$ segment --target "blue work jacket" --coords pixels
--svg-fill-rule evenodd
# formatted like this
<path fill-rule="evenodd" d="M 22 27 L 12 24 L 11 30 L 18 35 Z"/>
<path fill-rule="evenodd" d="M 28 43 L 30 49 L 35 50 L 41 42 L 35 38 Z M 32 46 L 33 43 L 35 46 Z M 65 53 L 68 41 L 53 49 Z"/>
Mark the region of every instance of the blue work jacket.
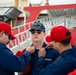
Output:
<path fill-rule="evenodd" d="M 45 64 L 45 58 L 43 57 L 39 57 L 39 58 L 36 65 L 35 66 L 34 70 L 33 71 L 32 75 L 67 75 L 67 74 L 75 69 L 76 69 L 76 47 L 72 47 L 71 49 L 66 50 L 63 52 L 61 54 L 54 62 L 50 64 L 45 67 L 44 62 Z"/>
<path fill-rule="evenodd" d="M 20 72 L 24 70 L 27 66 L 31 58 L 30 57 L 30 53 L 27 51 L 25 51 L 23 55 L 19 57 L 15 56 L 12 52 L 12 51 L 7 48 L 4 44 L 0 43 L 0 75 L 14 75 L 14 72 Z"/>

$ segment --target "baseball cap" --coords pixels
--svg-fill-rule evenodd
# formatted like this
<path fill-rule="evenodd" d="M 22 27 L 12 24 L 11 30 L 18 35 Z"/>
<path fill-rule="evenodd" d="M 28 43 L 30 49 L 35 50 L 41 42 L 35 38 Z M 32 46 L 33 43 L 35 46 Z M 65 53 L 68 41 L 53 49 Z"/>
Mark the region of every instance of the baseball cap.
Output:
<path fill-rule="evenodd" d="M 47 37 L 50 37 L 50 41 L 52 38 L 52 41 L 54 41 L 58 42 L 63 41 L 72 36 L 71 35 L 71 34 L 69 30 L 64 26 L 57 26 L 53 27 L 50 33 L 50 36 Z"/>
<path fill-rule="evenodd" d="M 43 24 L 39 22 L 34 22 L 30 30 L 28 31 L 37 30 L 41 30 L 45 31 L 45 28 Z"/>
<path fill-rule="evenodd" d="M 12 32 L 12 30 L 9 24 L 4 22 L 0 22 L 0 31 L 3 31 L 8 33 L 12 38 L 12 40 L 15 39 L 16 39 L 16 38 Z"/>

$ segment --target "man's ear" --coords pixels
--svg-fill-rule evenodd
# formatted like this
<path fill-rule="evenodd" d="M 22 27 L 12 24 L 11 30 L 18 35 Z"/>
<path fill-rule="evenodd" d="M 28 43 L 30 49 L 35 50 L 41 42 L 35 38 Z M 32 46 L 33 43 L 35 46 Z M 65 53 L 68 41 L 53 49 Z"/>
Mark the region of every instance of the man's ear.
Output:
<path fill-rule="evenodd" d="M 59 43 L 61 42 L 56 42 L 56 46 L 59 48 L 61 44 Z"/>
<path fill-rule="evenodd" d="M 2 37 L 4 32 L 5 31 L 1 31 L 0 33 L 0 37 Z"/>

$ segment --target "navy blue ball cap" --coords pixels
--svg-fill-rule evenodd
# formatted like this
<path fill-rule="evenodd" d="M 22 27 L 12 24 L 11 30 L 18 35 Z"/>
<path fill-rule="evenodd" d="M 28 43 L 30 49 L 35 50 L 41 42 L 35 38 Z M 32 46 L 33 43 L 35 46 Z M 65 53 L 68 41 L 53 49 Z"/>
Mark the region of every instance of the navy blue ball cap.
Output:
<path fill-rule="evenodd" d="M 37 30 L 41 30 L 45 32 L 45 27 L 42 23 L 38 22 L 34 22 L 30 30 L 28 31 Z"/>

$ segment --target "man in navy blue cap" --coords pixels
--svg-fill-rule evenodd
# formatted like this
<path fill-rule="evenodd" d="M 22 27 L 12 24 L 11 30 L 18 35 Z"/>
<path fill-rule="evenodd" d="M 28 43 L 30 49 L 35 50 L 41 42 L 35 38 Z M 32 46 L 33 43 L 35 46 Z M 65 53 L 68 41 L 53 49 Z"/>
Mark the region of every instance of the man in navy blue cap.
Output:
<path fill-rule="evenodd" d="M 30 71 L 26 74 L 24 75 L 31 75 L 35 65 L 36 65 L 36 64 L 38 57 L 38 53 L 40 49 L 45 47 L 47 46 L 45 42 L 44 41 L 46 33 L 45 32 L 45 27 L 42 23 L 38 22 L 34 22 L 30 30 L 29 30 L 31 34 L 32 44 L 34 47 L 35 48 L 35 52 L 31 55 L 30 67 Z M 58 51 L 52 48 L 47 49 L 46 47 L 46 52 L 46 53 L 44 65 L 46 66 L 54 61 L 60 54 Z"/>
<path fill-rule="evenodd" d="M 46 52 L 45 48 L 40 49 L 38 53 L 38 57 L 39 57 L 34 69 L 32 75 L 67 75 L 67 74 L 75 69 L 76 69 L 76 47 L 71 45 L 70 40 L 71 42 L 71 32 L 64 26 L 56 26 L 54 27 L 53 27 L 50 33 L 50 36 L 48 36 L 50 42 L 51 39 L 52 41 L 52 42 L 56 49 L 61 53 L 59 57 L 52 63 L 48 65 L 45 67 L 44 62 L 45 62 L 45 58 L 47 53 L 46 54 L 47 50 Z"/>
<path fill-rule="evenodd" d="M 39 22 L 34 22 L 34 23 L 29 31 L 36 30 L 40 30 L 45 32 L 45 28 L 43 24 Z"/>

